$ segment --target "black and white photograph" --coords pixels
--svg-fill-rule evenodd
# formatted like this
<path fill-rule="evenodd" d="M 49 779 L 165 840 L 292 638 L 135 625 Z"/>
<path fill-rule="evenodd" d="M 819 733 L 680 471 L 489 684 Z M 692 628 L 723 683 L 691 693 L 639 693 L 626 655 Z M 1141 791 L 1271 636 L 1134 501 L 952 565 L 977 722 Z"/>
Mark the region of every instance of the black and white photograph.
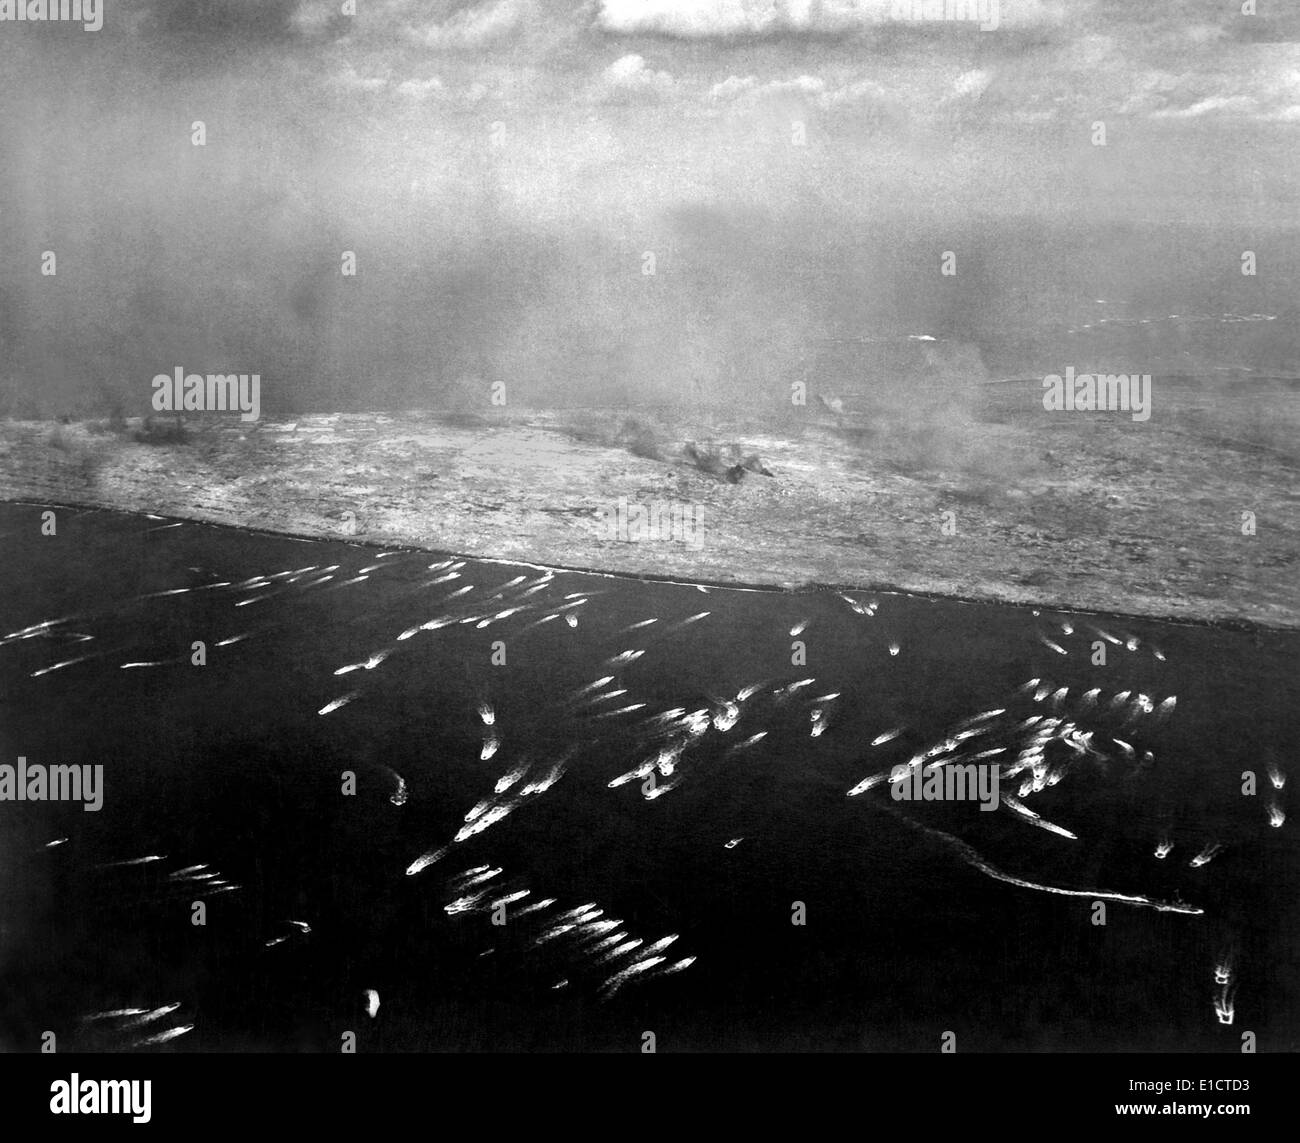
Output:
<path fill-rule="evenodd" d="M 1300 8 L 1269 0 L 0 0 L 0 1052 L 42 1057 L 53 1081 L 28 1094 L 44 1114 L 150 1122 L 148 1077 L 177 1057 L 542 1055 L 865 1055 L 864 1066 L 926 1055 L 1001 1058 L 1170 1056 L 1177 1068 L 1134 1067 L 1093 1099 L 1106 1120 L 1249 1117 L 1249 1061 L 1300 1046 L 1300 331 Z"/>

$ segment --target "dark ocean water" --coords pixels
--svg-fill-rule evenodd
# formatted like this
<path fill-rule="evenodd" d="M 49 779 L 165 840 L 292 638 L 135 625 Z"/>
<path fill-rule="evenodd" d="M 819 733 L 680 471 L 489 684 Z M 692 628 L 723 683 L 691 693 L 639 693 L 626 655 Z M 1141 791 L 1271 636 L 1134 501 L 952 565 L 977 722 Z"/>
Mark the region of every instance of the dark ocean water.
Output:
<path fill-rule="evenodd" d="M 933 1050 L 950 1030 L 963 1050 L 1236 1050 L 1249 1030 L 1262 1050 L 1294 1048 L 1300 1012 L 1295 821 L 1288 817 L 1297 726 L 1297 636 L 864 593 L 756 591 L 625 579 L 281 537 L 109 512 L 59 511 L 57 536 L 41 536 L 38 507 L 1 506 L 0 763 L 104 765 L 104 806 L 0 802 L 0 1041 L 28 1051 L 51 1029 L 64 1049 L 336 1051 L 349 1030 L 364 1050 L 639 1050 L 648 1030 L 661 1050 Z M 910 759 L 968 761 L 987 750 L 1013 805 L 894 801 L 885 775 Z M 1243 771 L 1256 775 L 1257 794 L 1242 795 Z"/>

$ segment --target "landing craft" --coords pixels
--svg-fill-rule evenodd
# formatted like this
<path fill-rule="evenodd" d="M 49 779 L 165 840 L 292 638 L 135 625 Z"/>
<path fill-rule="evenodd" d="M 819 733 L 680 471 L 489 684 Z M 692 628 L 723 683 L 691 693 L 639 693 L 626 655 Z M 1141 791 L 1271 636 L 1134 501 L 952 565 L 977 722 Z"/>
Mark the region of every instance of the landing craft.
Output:
<path fill-rule="evenodd" d="M 594 715 L 595 718 L 608 718 L 627 713 L 633 712 L 644 708 L 645 703 L 636 703 L 612 711 L 604 712 Z"/>
<path fill-rule="evenodd" d="M 720 732 L 727 732 L 734 726 L 740 715 L 739 703 L 722 700 L 712 714 L 712 721 L 714 729 Z"/>
<path fill-rule="evenodd" d="M 1208 843 L 1189 863 L 1190 868 L 1197 868 L 1206 864 L 1216 856 L 1223 848 L 1219 843 Z"/>
<path fill-rule="evenodd" d="M 83 1022 L 89 1022 L 103 1020 L 111 1020 L 126 1017 L 140 1015 L 149 1011 L 145 1008 L 133 1007 L 91 1013 L 83 1017 Z"/>
<path fill-rule="evenodd" d="M 856 614 L 870 617 L 874 615 L 875 604 L 864 605 L 853 599 L 847 595 L 842 593 L 837 593 L 841 599 L 845 601 Z"/>
<path fill-rule="evenodd" d="M 645 654 L 645 650 L 636 650 L 628 649 L 606 660 L 606 663 L 613 664 L 630 663 L 640 658 Z"/>
<path fill-rule="evenodd" d="M 447 849 L 443 848 L 425 853 L 412 862 L 405 871 L 408 877 L 416 874 L 445 855 Z"/>
<path fill-rule="evenodd" d="M 614 680 L 614 676 L 607 675 L 597 679 L 592 682 L 582 686 L 572 693 L 571 697 L 575 699 L 594 691 L 598 690 Z"/>
<path fill-rule="evenodd" d="M 133 1043 L 131 1047 L 139 1047 L 160 1044 L 190 1032 L 194 1027 L 193 1023 L 176 1027 L 166 1032 L 144 1038 Z"/>

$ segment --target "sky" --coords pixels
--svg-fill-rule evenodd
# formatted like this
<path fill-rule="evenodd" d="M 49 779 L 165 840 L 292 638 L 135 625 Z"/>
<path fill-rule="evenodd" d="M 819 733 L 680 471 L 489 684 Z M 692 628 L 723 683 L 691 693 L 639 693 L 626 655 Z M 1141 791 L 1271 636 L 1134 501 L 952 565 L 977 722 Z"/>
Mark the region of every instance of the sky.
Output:
<path fill-rule="evenodd" d="M 481 3 L 371 0 L 103 0 L 103 29 L 0 21 L 0 245 L 9 268 L 0 281 L 1 390 L 38 404 L 141 404 L 153 374 L 173 369 L 261 371 L 266 409 L 478 401 L 492 380 L 505 380 L 521 400 L 652 401 L 689 393 L 780 392 L 818 338 L 923 332 L 991 344 L 1011 326 L 1074 322 L 1095 297 L 1154 313 L 1202 304 L 1274 310 L 1296 285 L 1297 129 L 1300 125 L 1300 19 L 1293 5 L 1202 0 L 1001 0 L 989 25 L 898 11 L 892 0 L 485 0 Z M 1243 283 L 1236 263 L 1246 247 L 1259 252 L 1260 274 Z M 956 252 L 957 276 L 938 277 L 942 252 Z M 342 251 L 356 253 L 357 276 L 340 275 Z M 57 275 L 39 274 L 44 251 L 57 252 Z"/>

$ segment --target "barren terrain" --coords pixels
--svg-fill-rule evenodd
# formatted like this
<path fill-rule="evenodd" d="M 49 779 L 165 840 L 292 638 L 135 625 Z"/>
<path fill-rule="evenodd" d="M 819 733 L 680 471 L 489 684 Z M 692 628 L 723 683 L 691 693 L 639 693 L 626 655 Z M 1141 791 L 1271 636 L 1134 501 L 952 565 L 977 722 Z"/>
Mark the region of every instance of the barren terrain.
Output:
<path fill-rule="evenodd" d="M 347 536 L 362 542 L 640 575 L 759 585 L 889 588 L 975 599 L 1198 620 L 1234 620 L 1287 628 L 1300 625 L 1295 432 L 1300 401 L 1292 384 L 1159 387 L 1153 417 L 1139 424 L 1126 413 L 1043 413 L 1036 386 L 982 385 L 958 412 L 935 407 L 919 417 L 883 409 L 743 418 L 714 411 L 625 410 L 316 414 L 244 424 L 230 416 L 188 422 L 188 442 L 151 445 L 105 423 L 0 422 L 0 498 L 58 505 L 101 506 L 308 536 Z M 699 513 L 699 545 L 663 536 L 631 542 L 604 535 L 600 518 L 624 497 L 630 505 L 688 506 Z M 698 469 L 681 452 L 688 438 L 760 456 L 773 477 L 750 473 L 734 484 Z"/>

